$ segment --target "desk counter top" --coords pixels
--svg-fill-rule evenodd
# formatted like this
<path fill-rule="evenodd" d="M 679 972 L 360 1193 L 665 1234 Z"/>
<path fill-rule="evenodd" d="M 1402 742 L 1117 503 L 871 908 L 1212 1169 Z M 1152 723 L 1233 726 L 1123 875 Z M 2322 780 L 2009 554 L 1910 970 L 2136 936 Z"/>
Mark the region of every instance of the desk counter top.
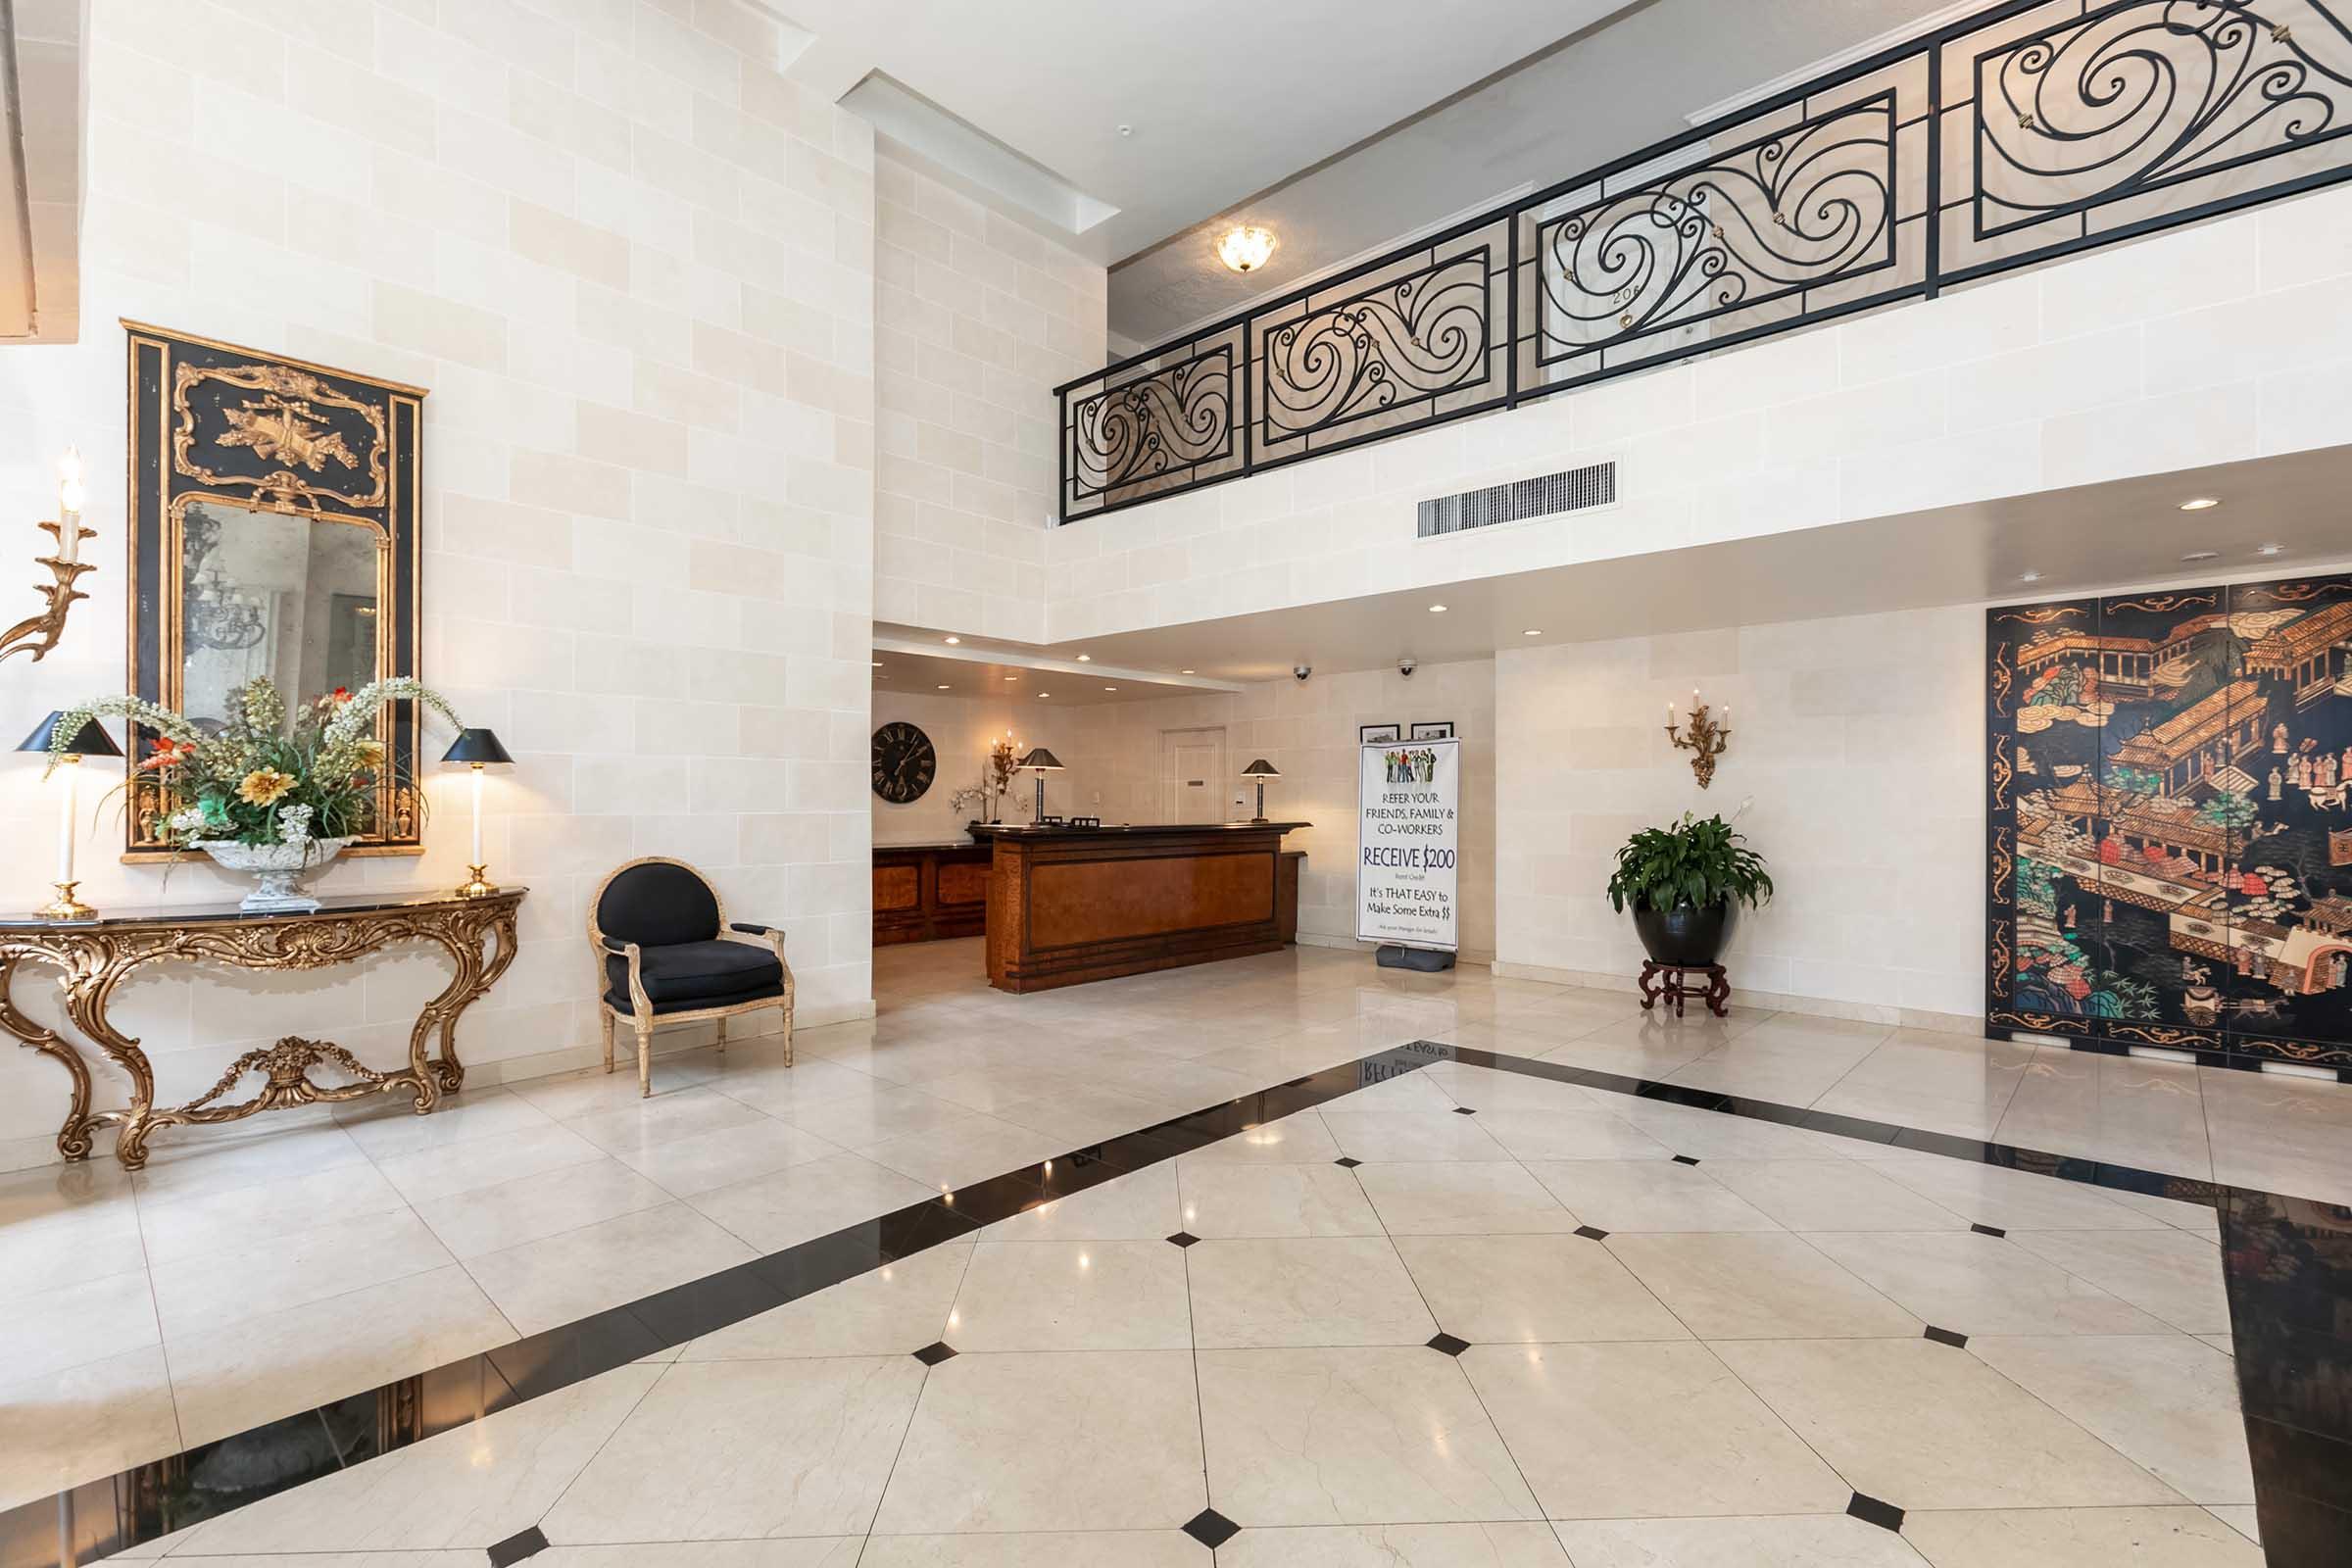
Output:
<path fill-rule="evenodd" d="M 1097 827 L 1076 827 L 1054 823 L 1042 827 L 1026 824 L 982 824 L 969 829 L 975 836 L 996 840 L 1056 841 L 1101 836 L 1106 837 L 1152 835 L 1203 836 L 1273 833 L 1278 834 L 1312 826 L 1309 822 L 1269 820 L 1189 824 L 1106 824 Z"/>

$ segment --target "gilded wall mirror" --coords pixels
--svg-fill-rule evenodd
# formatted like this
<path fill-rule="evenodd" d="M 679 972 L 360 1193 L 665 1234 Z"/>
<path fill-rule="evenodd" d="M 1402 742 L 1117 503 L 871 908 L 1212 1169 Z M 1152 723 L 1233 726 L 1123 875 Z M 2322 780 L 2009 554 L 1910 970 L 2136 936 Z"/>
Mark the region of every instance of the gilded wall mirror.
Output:
<path fill-rule="evenodd" d="M 421 389 L 126 322 L 129 352 L 131 680 L 136 695 L 175 710 L 208 731 L 225 720 L 230 694 L 254 677 L 269 676 L 292 704 L 381 678 L 418 675 L 417 526 Z M 419 716 L 407 702 L 386 706 L 378 732 L 390 755 L 370 832 L 348 853 L 411 854 L 418 848 L 419 815 L 411 786 L 418 756 Z M 161 799 L 132 772 L 125 854 L 133 858 L 171 854 L 157 832 Z M 150 737 L 141 732 L 133 756 L 145 756 Z"/>

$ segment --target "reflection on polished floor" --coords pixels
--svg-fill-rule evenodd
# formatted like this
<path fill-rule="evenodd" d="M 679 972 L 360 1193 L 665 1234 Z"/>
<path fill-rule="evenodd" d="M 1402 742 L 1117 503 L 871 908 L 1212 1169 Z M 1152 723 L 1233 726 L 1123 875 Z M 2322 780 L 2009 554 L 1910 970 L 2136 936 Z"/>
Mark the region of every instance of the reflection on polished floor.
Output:
<path fill-rule="evenodd" d="M 2211 1209 L 1544 1079 L 1443 1061 L 1092 1188 L 670 1349 L 131 1550 L 210 1562 L 478 1563 L 491 1545 L 538 1529 L 549 1564 L 1183 1562 L 1265 1563 L 1552 1564 L 2254 1564 L 2252 1490 Z M 2336 1201 L 2352 1198 L 2352 1093 L 2337 1086 L 1740 1010 L 1727 1020 L 1645 1018 L 1628 996 L 1495 979 L 1380 972 L 1359 956 L 1311 950 L 1019 999 L 975 983 L 976 943 L 882 951 L 878 1021 L 802 1033 L 796 1069 L 760 1045 L 661 1059 L 654 1100 L 598 1073 L 476 1092 L 436 1117 L 363 1116 L 159 1145 L 152 1168 L 127 1181 L 99 1163 L 0 1182 L 0 1267 L 24 1373 L 1 1394 L 0 1506 L 8 1506 L 686 1282 L 1030 1162 L 1420 1038 Z"/>

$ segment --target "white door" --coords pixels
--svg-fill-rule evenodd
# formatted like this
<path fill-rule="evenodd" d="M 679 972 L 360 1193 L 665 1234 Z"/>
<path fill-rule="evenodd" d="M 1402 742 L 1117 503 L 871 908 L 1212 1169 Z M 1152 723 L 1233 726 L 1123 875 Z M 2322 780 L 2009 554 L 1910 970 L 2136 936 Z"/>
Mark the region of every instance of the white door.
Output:
<path fill-rule="evenodd" d="M 1225 737 L 1221 728 L 1162 732 L 1161 742 L 1163 820 L 1176 823 L 1216 823 L 1227 818 L 1223 758 Z"/>

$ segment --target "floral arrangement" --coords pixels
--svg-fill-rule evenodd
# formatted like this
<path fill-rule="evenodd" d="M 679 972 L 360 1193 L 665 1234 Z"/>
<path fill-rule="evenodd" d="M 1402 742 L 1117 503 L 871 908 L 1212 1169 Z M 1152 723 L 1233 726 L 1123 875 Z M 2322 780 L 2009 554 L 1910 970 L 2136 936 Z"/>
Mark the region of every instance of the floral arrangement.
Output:
<path fill-rule="evenodd" d="M 179 712 L 130 696 L 96 699 L 69 710 L 58 724 L 50 761 L 53 767 L 85 720 L 120 716 L 155 733 L 149 756 L 136 762 L 137 771 L 155 776 L 171 805 L 163 836 L 180 847 L 219 841 L 252 846 L 296 845 L 360 836 L 371 826 L 378 784 L 388 758 L 375 734 L 377 713 L 385 704 L 403 699 L 419 702 L 461 728 L 462 722 L 445 698 L 412 677 L 372 682 L 355 693 L 341 687 L 296 710 L 289 724 L 286 701 L 271 681 L 260 677 L 236 689 L 230 704 L 232 717 L 217 734 L 207 734 Z"/>

